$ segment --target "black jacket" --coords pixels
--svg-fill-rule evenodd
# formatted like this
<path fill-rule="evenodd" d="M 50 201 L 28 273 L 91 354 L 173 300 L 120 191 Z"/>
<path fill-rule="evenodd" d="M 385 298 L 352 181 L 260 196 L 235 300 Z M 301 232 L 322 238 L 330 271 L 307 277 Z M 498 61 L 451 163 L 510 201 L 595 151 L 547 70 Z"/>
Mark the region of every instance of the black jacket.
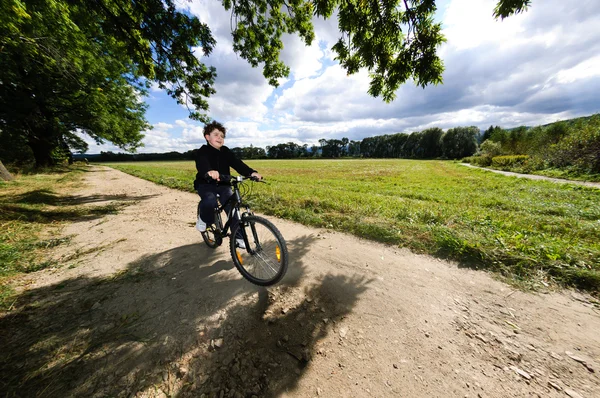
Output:
<path fill-rule="evenodd" d="M 217 182 L 213 180 L 207 181 L 204 177 L 207 172 L 212 170 L 216 170 L 221 174 L 231 175 L 230 166 L 243 176 L 250 176 L 255 170 L 251 168 L 235 156 L 233 152 L 226 146 L 222 146 L 220 150 L 215 148 L 210 145 L 203 145 L 197 152 L 195 160 L 197 171 L 196 180 L 195 178 L 194 185 L 196 190 L 199 184 L 213 183 L 213 184 Z"/>

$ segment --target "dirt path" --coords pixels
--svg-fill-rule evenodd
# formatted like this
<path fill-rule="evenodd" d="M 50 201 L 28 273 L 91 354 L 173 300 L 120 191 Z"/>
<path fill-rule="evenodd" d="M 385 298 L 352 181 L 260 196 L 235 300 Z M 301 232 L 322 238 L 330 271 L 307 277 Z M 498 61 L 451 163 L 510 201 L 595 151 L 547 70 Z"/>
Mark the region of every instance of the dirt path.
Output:
<path fill-rule="evenodd" d="M 165 188 L 107 168 L 97 167 L 87 174 L 88 187 L 77 194 L 91 206 L 117 200 L 132 203 L 116 214 L 68 225 L 63 234 L 73 236 L 71 244 L 55 253 L 66 265 L 29 276 L 23 283 L 28 298 L 0 319 L 1 396 L 162 397 L 393 397 L 600 397 L 600 312 L 592 298 L 572 292 L 537 294 L 518 292 L 484 273 L 400 249 L 272 218 L 288 241 L 291 260 L 289 273 L 277 288 L 261 289 L 246 282 L 233 267 L 226 247 L 210 250 L 193 227 L 197 196 Z"/>
<path fill-rule="evenodd" d="M 581 181 L 573 180 L 569 180 L 544 176 L 529 174 L 525 174 L 505 171 L 492 169 L 476 166 L 466 163 L 459 163 L 463 166 L 474 168 L 496 173 L 502 174 L 507 176 L 511 176 L 536 180 L 544 180 L 553 182 L 558 183 L 565 183 L 579 185 L 587 186 L 589 187 L 600 188 L 600 183 L 598 182 Z"/>

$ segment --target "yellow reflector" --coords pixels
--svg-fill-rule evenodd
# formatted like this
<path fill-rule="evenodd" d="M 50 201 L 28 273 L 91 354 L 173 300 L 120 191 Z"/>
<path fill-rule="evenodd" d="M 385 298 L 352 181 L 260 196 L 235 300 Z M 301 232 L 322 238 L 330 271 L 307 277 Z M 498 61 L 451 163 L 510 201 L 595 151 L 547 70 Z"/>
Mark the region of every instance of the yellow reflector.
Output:
<path fill-rule="evenodd" d="M 279 246 L 276 246 L 276 257 L 278 262 L 282 261 L 281 260 L 281 252 Z"/>
<path fill-rule="evenodd" d="M 237 249 L 236 251 L 236 255 L 238 260 L 241 265 L 243 265 L 243 260 L 241 254 Z"/>

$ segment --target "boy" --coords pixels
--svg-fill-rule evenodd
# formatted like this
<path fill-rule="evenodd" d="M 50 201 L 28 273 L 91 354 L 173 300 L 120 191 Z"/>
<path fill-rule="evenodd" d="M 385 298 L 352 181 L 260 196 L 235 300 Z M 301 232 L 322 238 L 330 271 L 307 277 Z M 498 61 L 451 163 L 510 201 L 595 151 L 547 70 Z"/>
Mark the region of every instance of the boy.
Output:
<path fill-rule="evenodd" d="M 221 123 L 214 121 L 204 126 L 204 136 L 208 145 L 203 145 L 198 151 L 195 160 L 197 171 L 194 187 L 201 197 L 200 208 L 200 216 L 197 221 L 196 229 L 203 233 L 206 229 L 206 225 L 214 224 L 214 210 L 217 204 L 217 194 L 219 194 L 221 203 L 225 203 L 233 194 L 229 185 L 219 185 L 219 174 L 231 175 L 230 167 L 233 167 L 240 175 L 255 177 L 262 180 L 262 176 L 239 159 L 227 147 L 223 145 L 226 134 L 226 129 Z M 236 236 L 236 243 L 243 248 L 244 244 L 240 236 Z M 239 221 L 236 216 L 232 223 L 232 227 Z"/>

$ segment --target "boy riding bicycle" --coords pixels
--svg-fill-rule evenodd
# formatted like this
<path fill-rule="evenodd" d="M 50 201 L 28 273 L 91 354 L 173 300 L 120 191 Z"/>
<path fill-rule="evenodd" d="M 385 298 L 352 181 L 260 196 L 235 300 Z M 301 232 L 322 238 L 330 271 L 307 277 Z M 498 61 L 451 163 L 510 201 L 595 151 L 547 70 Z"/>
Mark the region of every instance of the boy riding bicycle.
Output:
<path fill-rule="evenodd" d="M 200 206 L 200 213 L 195 228 L 202 233 L 206 230 L 206 226 L 214 223 L 214 211 L 217 204 L 217 193 L 220 197 L 221 203 L 225 203 L 232 195 L 232 191 L 230 185 L 220 185 L 220 175 L 231 175 L 230 167 L 245 177 L 251 176 L 261 180 L 262 176 L 239 159 L 234 154 L 229 148 L 223 145 L 226 134 L 226 129 L 221 123 L 214 121 L 204 126 L 204 134 L 207 144 L 202 146 L 197 152 L 195 160 L 197 171 L 194 187 L 201 199 Z M 242 236 L 236 236 L 236 241 L 240 248 L 244 246 Z M 233 226 L 239 222 L 238 216 L 234 215 Z"/>

